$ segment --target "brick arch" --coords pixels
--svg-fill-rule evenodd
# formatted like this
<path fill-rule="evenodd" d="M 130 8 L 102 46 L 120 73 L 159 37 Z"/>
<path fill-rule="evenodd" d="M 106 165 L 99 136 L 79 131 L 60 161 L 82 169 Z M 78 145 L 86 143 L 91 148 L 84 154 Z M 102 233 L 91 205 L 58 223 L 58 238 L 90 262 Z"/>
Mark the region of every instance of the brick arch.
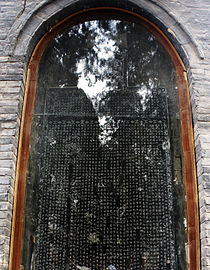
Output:
<path fill-rule="evenodd" d="M 24 55 L 31 58 L 29 64 L 25 98 L 23 111 L 19 147 L 17 170 L 13 225 L 11 247 L 10 269 L 19 270 L 20 263 L 22 230 L 21 228 L 23 221 L 24 193 L 26 176 L 31 124 L 36 87 L 36 79 L 39 61 L 46 45 L 56 33 L 64 28 L 66 24 L 79 17 L 90 12 L 94 9 L 95 11 L 100 10 L 111 10 L 108 6 L 103 8 L 97 7 L 90 9 L 88 5 L 86 9 L 73 13 L 62 21 L 51 27 L 48 24 L 49 30 L 40 40 L 41 27 L 35 32 L 28 33 L 27 46 L 23 46 L 21 40 L 24 36 L 25 29 L 20 35 L 14 51 L 14 55 Z M 111 9 L 116 11 L 128 13 L 132 16 L 136 16 L 148 29 L 156 35 L 168 51 L 176 67 L 179 96 L 181 125 L 181 134 L 182 138 L 185 173 L 185 177 L 187 185 L 188 207 L 188 218 L 190 226 L 189 230 L 190 248 L 190 269 L 200 269 L 199 228 L 196 177 L 194 157 L 194 148 L 192 130 L 191 112 L 190 105 L 188 88 L 186 76 L 186 66 L 188 66 L 188 61 L 182 48 L 178 42 L 178 52 L 171 43 L 171 39 L 175 39 L 173 31 L 167 31 L 170 35 L 169 39 L 165 32 L 153 22 L 148 13 L 143 16 L 137 13 L 120 7 L 112 7 Z M 32 33 L 38 34 L 33 39 Z M 34 51 L 34 45 L 37 44 Z M 77 3 L 80 1 L 74 1 Z"/>
<path fill-rule="evenodd" d="M 156 3 L 152 1 L 144 0 L 143 1 L 129 0 L 124 1 L 110 0 L 101 1 L 101 5 L 99 1 L 93 0 L 72 0 L 68 1 L 64 0 L 57 0 L 53 1 L 43 1 L 27 14 L 25 14 L 25 7 L 22 12 L 16 20 L 7 36 L 7 40 L 14 45 L 13 50 L 9 53 L 15 56 L 25 56 L 28 60 L 36 44 L 44 33 L 45 33 L 51 29 L 60 21 L 71 14 L 80 10 L 84 10 L 95 7 L 106 6 L 122 8 L 136 13 L 146 18 L 155 24 L 167 37 L 172 43 L 180 55 L 186 67 L 189 65 L 186 52 L 191 53 L 193 52 L 198 58 L 203 59 L 203 54 L 202 50 L 182 24 L 178 20 L 175 16 L 167 7 L 160 3 Z"/>

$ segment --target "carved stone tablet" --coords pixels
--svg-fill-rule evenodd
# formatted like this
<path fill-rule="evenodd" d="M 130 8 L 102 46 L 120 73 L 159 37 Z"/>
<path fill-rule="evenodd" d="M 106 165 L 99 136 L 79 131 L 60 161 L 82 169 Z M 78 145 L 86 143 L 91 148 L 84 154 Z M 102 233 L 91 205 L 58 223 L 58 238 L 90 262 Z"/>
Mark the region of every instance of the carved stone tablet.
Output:
<path fill-rule="evenodd" d="M 172 181 L 170 163 L 170 148 L 168 130 L 168 114 L 166 93 L 165 89 L 155 89 L 145 98 L 137 91 L 114 91 L 101 98 L 97 109 L 81 89 L 71 88 L 53 88 L 47 90 L 44 123 L 44 135 L 42 140 L 41 177 L 39 189 L 40 198 L 39 203 L 38 225 L 36 245 L 36 269 L 84 269 L 105 269 L 109 266 L 114 266 L 117 270 L 134 269 L 174 269 L 175 256 L 172 219 L 171 215 L 173 198 L 172 193 Z"/>

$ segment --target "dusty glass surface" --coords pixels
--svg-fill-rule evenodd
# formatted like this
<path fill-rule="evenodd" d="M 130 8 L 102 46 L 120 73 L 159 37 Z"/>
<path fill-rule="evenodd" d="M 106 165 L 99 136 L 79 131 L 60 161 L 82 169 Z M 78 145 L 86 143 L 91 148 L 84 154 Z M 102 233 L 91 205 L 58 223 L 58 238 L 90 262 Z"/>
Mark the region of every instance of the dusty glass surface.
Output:
<path fill-rule="evenodd" d="M 28 173 L 23 260 L 24 269 L 73 269 L 90 270 L 115 269 L 120 270 L 186 269 L 185 243 L 184 188 L 181 172 L 181 157 L 176 79 L 174 67 L 167 53 L 155 36 L 140 25 L 131 22 L 116 20 L 95 20 L 79 24 L 53 39 L 44 53 L 39 68 L 38 84 L 30 147 L 30 157 Z"/>

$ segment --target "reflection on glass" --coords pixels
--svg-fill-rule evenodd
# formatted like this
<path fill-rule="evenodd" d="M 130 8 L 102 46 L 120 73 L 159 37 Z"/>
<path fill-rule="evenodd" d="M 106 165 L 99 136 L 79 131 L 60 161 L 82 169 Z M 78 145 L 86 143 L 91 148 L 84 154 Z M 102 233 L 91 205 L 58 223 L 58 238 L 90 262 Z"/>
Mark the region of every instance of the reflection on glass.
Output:
<path fill-rule="evenodd" d="M 25 236 L 23 254 L 23 264 L 26 269 L 62 269 L 101 270 L 110 269 L 125 270 L 186 269 L 185 255 L 184 200 L 184 192 L 181 173 L 181 152 L 179 142 L 179 126 L 174 68 L 167 54 L 156 38 L 141 26 L 131 22 L 116 20 L 96 20 L 82 23 L 73 27 L 68 31 L 54 38 L 45 52 L 39 67 L 38 85 L 31 138 L 25 222 Z"/>

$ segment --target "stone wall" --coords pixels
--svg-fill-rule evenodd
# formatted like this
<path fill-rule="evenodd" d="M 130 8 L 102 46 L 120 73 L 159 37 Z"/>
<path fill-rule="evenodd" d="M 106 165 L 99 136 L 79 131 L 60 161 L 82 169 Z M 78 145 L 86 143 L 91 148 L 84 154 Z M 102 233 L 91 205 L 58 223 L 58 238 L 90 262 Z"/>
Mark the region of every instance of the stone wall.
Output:
<path fill-rule="evenodd" d="M 42 35 L 60 20 L 69 14 L 74 9 L 84 8 L 99 2 L 94 0 L 16 0 L 0 0 L 0 270 L 8 269 L 9 251 L 13 198 L 15 182 L 15 173 L 18 141 L 21 113 L 28 60 L 35 45 Z M 190 86 L 191 101 L 193 114 L 198 182 L 200 211 L 202 269 L 210 269 L 210 104 L 210 14 L 210 0 L 131 0 L 130 4 L 134 5 L 131 9 L 135 11 L 135 4 L 145 10 L 154 22 L 158 24 L 171 40 L 181 55 L 187 67 Z M 117 3 L 126 4 L 127 0 L 116 1 Z M 109 1 L 99 1 L 106 4 L 110 5 Z"/>

